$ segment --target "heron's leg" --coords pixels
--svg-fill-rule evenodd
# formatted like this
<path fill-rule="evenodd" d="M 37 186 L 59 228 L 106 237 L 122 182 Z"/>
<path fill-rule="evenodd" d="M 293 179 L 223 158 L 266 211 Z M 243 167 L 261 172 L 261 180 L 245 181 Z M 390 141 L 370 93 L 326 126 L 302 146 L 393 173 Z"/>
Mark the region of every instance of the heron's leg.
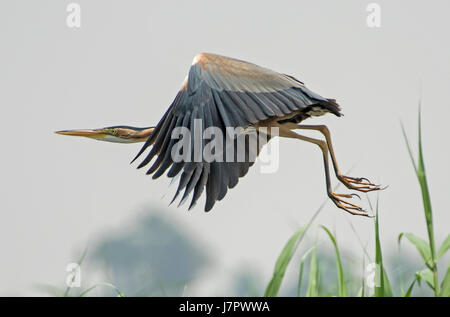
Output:
<path fill-rule="evenodd" d="M 322 152 L 323 156 L 325 171 L 327 193 L 330 199 L 334 202 L 336 206 L 354 215 L 359 215 L 368 216 L 368 213 L 364 211 L 361 207 L 346 201 L 339 197 L 349 198 L 353 198 L 354 194 L 339 194 L 332 191 L 331 183 L 329 174 L 328 147 L 325 141 L 312 138 L 301 135 L 294 132 L 288 128 L 277 124 L 273 126 L 279 127 L 279 136 L 284 137 L 297 139 L 312 143 L 318 145 Z"/>
<path fill-rule="evenodd" d="M 382 188 L 380 186 L 372 183 L 366 178 L 357 178 L 343 175 L 338 167 L 337 160 L 335 156 L 332 144 L 330 131 L 327 126 L 323 125 L 300 125 L 292 123 L 289 123 L 288 128 L 292 129 L 296 129 L 313 130 L 321 132 L 324 136 L 329 150 L 336 176 L 347 188 L 364 192 L 367 192 L 375 190 L 379 190 Z"/>

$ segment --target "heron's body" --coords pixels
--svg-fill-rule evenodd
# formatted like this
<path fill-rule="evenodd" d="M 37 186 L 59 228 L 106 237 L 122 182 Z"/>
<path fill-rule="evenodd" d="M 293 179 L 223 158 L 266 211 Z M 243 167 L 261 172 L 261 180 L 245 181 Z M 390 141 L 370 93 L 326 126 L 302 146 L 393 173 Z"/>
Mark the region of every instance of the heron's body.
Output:
<path fill-rule="evenodd" d="M 332 193 L 328 165 L 328 154 L 330 154 L 336 175 L 348 188 L 363 191 L 375 190 L 380 188 L 365 179 L 342 176 L 339 171 L 332 147 L 330 135 L 326 126 L 307 126 L 298 124 L 312 116 L 319 116 L 330 113 L 341 117 L 340 108 L 335 100 L 324 98 L 305 87 L 303 83 L 291 76 L 278 73 L 251 63 L 217 55 L 202 53 L 195 57 L 189 73 L 176 97 L 155 128 L 140 129 L 129 127 L 114 127 L 96 130 L 92 130 L 92 136 L 86 135 L 86 130 L 64 131 L 60 134 L 88 136 L 106 141 L 127 143 L 146 141 L 135 160 L 151 145 L 151 150 L 137 168 L 143 168 L 156 157 L 147 173 L 156 178 L 167 172 L 168 177 L 180 176 L 179 184 L 175 197 L 184 190 L 182 202 L 192 193 L 191 208 L 202 194 L 206 190 L 206 211 L 211 209 L 216 201 L 224 198 L 229 188 L 233 188 L 253 164 L 248 158 L 253 150 L 247 140 L 245 144 L 245 161 L 203 160 L 198 161 L 185 159 L 180 162 L 173 159 L 172 155 L 178 144 L 172 135 L 174 130 L 184 128 L 193 130 L 195 121 L 199 120 L 203 132 L 211 127 L 217 128 L 226 135 L 227 128 L 276 128 L 281 137 L 295 138 L 316 144 L 321 148 L 325 164 L 328 195 L 338 207 L 355 214 L 367 215 L 360 207 L 345 201 L 339 197 L 351 198 L 353 196 Z M 296 133 L 296 129 L 317 130 L 325 136 L 325 141 L 310 138 Z M 256 156 L 264 144 L 257 143 Z M 237 147 L 237 141 L 231 137 L 231 146 Z M 268 141 L 273 136 L 268 132 Z M 225 152 L 225 146 L 219 150 Z"/>

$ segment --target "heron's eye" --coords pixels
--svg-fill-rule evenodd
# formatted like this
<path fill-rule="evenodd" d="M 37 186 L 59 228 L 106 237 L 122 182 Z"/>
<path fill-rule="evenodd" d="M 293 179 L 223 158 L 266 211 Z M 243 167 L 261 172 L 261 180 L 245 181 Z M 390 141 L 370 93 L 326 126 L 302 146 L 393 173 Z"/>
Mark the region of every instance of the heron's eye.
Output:
<path fill-rule="evenodd" d="M 106 128 L 108 129 L 104 129 L 103 132 L 110 135 L 114 136 L 117 135 L 117 129 L 115 128 Z"/>

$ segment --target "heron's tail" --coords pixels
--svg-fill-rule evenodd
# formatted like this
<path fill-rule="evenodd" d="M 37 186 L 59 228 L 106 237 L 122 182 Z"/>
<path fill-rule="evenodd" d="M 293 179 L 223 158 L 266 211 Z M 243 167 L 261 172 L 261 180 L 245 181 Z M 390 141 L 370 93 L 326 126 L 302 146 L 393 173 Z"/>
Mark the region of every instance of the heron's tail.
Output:
<path fill-rule="evenodd" d="M 323 102 L 322 105 L 327 109 L 334 114 L 339 117 L 343 115 L 342 110 L 340 106 L 336 101 L 335 99 L 327 99 L 327 102 Z"/>

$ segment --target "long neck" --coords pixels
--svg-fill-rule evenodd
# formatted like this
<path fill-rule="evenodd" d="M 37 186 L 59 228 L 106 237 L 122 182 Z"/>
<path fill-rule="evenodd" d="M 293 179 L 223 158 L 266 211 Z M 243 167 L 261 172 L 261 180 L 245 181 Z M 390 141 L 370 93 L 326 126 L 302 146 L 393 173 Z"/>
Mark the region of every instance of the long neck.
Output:
<path fill-rule="evenodd" d="M 130 143 L 145 142 L 154 130 L 154 127 L 139 128 L 131 127 L 126 127 L 122 128 L 118 128 L 118 136 L 123 136 L 123 138 L 127 140 Z"/>

